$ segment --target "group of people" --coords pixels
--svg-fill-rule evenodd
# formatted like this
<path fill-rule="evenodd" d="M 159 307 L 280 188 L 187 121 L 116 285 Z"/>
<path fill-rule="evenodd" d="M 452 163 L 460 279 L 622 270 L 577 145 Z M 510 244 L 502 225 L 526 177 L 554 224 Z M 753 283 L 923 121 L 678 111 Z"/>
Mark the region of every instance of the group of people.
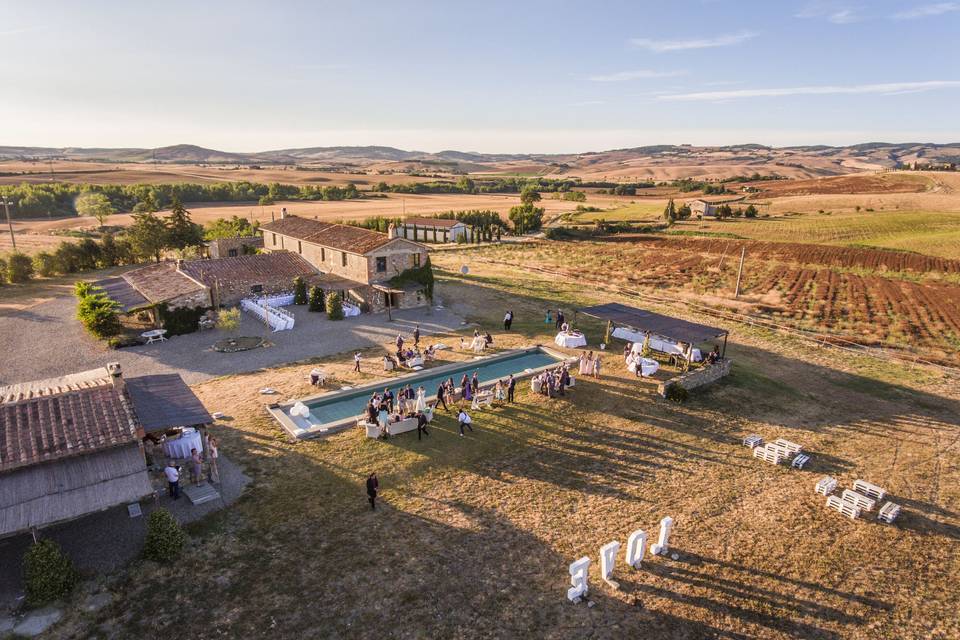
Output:
<path fill-rule="evenodd" d="M 207 455 L 203 455 L 195 448 L 191 448 L 190 467 L 190 481 L 195 485 L 200 485 L 204 479 L 203 467 L 207 465 L 206 479 L 210 482 L 216 483 L 220 482 L 218 463 L 219 452 L 217 439 L 213 436 L 209 436 L 206 440 L 207 444 Z M 178 465 L 174 460 L 170 459 L 162 471 L 168 483 L 168 495 L 176 501 L 180 496 L 180 481 L 182 473 L 182 466 Z"/>
<path fill-rule="evenodd" d="M 549 308 L 545 314 L 545 324 L 549 324 L 553 321 L 555 325 L 555 329 L 559 331 L 564 326 L 565 322 L 565 317 L 561 309 L 556 309 L 555 320 L 551 310 Z"/>
<path fill-rule="evenodd" d="M 477 329 L 474 330 L 474 336 L 469 345 L 470 349 L 477 353 L 481 353 L 487 348 L 492 347 L 494 340 L 489 331 L 482 333 Z M 465 347 L 465 341 L 463 337 L 460 337 L 460 348 L 462 351 Z"/>
<path fill-rule="evenodd" d="M 426 426 L 428 420 L 425 414 L 429 409 L 425 397 L 425 389 L 421 386 L 415 391 L 409 384 L 399 389 L 396 396 L 390 388 L 385 388 L 382 393 L 374 393 L 368 401 L 366 410 L 368 422 L 379 425 L 382 435 L 386 435 L 389 424 L 401 421 L 413 417 L 418 417 L 418 438 L 422 435 L 429 435 Z"/>
<path fill-rule="evenodd" d="M 599 352 L 595 354 L 592 350 L 585 354 L 581 354 L 579 359 L 578 368 L 580 375 L 599 379 L 601 371 L 601 355 Z"/>
<path fill-rule="evenodd" d="M 532 389 L 541 394 L 550 398 L 561 396 L 566 396 L 565 392 L 570 383 L 569 367 L 565 363 L 557 367 L 544 371 L 533 378 L 532 383 Z"/>

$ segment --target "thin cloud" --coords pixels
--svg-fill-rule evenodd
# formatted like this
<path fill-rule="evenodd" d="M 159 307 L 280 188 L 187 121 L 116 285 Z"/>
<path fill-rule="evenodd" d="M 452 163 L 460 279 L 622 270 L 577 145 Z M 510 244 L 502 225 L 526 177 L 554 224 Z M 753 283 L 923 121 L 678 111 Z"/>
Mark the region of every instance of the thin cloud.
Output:
<path fill-rule="evenodd" d="M 752 98 L 793 96 L 798 95 L 874 94 L 883 94 L 892 95 L 902 93 L 911 93 L 960 87 L 960 80 L 938 80 L 934 81 L 890 83 L 843 86 L 810 86 L 800 87 L 699 92 L 676 94 L 662 94 L 657 96 L 658 100 L 673 101 L 722 101 Z"/>
<path fill-rule="evenodd" d="M 858 14 L 858 9 L 848 5 L 830 1 L 821 1 L 809 4 L 797 14 L 794 15 L 799 18 L 824 18 L 831 23 L 840 25 L 845 24 L 850 24 L 862 21 L 864 19 Z"/>
<path fill-rule="evenodd" d="M 849 24 L 858 22 L 862 19 L 851 9 L 842 9 L 831 14 L 827 17 L 828 21 L 834 24 Z"/>
<path fill-rule="evenodd" d="M 705 38 L 670 40 L 660 40 L 636 38 L 629 40 L 633 45 L 656 53 L 722 47 L 736 45 L 753 38 L 759 35 L 755 32 L 745 31 L 739 33 L 722 35 L 710 38 Z"/>
<path fill-rule="evenodd" d="M 892 17 L 898 20 L 906 20 L 939 15 L 952 12 L 960 11 L 960 3 L 954 2 L 939 3 L 919 6 L 914 8 L 896 13 Z"/>
<path fill-rule="evenodd" d="M 622 71 L 613 73 L 590 76 L 589 80 L 596 82 L 620 82 L 641 79 L 646 79 L 675 77 L 686 74 L 686 71 L 666 71 L 644 70 L 636 70 L 632 71 Z"/>

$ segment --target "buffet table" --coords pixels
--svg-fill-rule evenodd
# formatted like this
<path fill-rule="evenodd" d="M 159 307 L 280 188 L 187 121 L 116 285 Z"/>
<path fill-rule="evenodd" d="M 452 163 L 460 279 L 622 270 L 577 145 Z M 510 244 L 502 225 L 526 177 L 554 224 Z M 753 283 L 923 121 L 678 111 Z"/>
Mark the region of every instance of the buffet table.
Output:
<path fill-rule="evenodd" d="M 582 333 L 574 331 L 565 333 L 564 332 L 558 333 L 554 340 L 558 347 L 573 348 L 582 347 L 587 345 L 587 341 L 585 337 Z"/>
<path fill-rule="evenodd" d="M 197 451 L 202 453 L 203 449 L 201 433 L 194 429 L 189 428 L 184 429 L 180 437 L 166 440 L 163 445 L 163 450 L 167 457 L 177 459 L 182 459 L 191 458 L 191 449 L 197 449 Z"/>

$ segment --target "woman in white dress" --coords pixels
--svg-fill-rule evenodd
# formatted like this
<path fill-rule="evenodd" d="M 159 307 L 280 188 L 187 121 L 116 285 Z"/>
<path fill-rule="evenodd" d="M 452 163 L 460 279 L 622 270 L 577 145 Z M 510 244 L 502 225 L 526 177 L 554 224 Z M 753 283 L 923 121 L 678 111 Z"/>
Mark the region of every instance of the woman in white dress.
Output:
<path fill-rule="evenodd" d="M 592 360 L 593 356 L 592 350 L 585 355 L 581 355 L 579 366 L 579 371 L 580 375 L 588 375 L 592 374 L 593 364 Z"/>
<path fill-rule="evenodd" d="M 505 392 L 503 382 L 502 380 L 498 380 L 495 386 L 494 392 L 494 396 L 495 400 L 499 403 L 503 403 L 505 399 Z"/>
<path fill-rule="evenodd" d="M 423 386 L 420 386 L 417 390 L 416 395 L 415 412 L 424 412 L 427 410 L 427 406 L 425 398 L 425 390 Z"/>

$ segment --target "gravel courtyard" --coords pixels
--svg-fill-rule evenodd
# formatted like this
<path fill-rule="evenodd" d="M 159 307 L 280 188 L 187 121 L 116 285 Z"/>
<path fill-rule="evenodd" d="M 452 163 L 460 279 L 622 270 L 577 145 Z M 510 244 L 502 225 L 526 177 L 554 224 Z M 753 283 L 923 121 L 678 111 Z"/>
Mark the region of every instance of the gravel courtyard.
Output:
<path fill-rule="evenodd" d="M 386 314 L 366 314 L 341 321 L 331 321 L 323 314 L 307 312 L 306 307 L 289 307 L 297 319 L 294 330 L 272 333 L 262 324 L 245 313 L 237 335 L 264 336 L 272 345 L 241 353 L 227 354 L 214 352 L 210 346 L 227 335 L 216 329 L 171 338 L 165 342 L 116 350 L 110 349 L 86 333 L 75 318 L 75 298 L 71 295 L 60 294 L 52 299 L 27 309 L 0 311 L 0 385 L 58 376 L 101 366 L 112 361 L 120 362 L 128 376 L 162 373 L 180 373 L 189 385 L 217 376 L 254 370 L 279 364 L 392 342 L 399 331 L 409 336 L 416 323 L 420 323 L 422 337 L 462 328 L 462 319 L 448 310 L 436 307 L 393 312 L 393 321 L 388 321 Z"/>

